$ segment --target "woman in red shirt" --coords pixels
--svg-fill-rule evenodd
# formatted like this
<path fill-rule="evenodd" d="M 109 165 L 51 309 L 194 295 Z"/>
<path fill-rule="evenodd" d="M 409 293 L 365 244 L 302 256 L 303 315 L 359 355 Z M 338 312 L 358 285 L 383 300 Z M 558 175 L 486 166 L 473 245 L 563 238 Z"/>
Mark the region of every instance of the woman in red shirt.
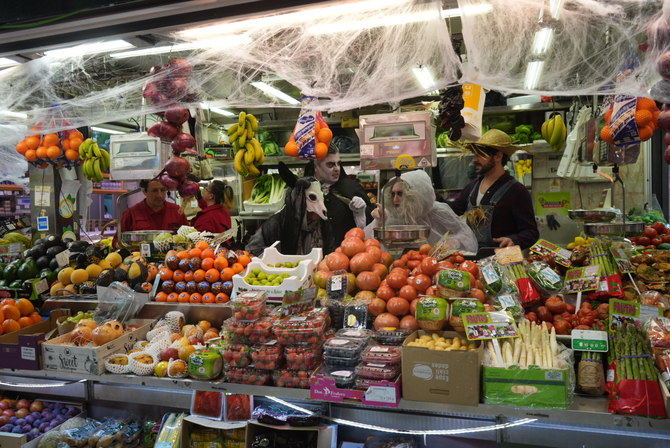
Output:
<path fill-rule="evenodd" d="M 191 221 L 191 225 L 199 231 L 208 231 L 214 233 L 221 233 L 231 229 L 231 219 L 229 211 L 233 204 L 233 190 L 227 183 L 219 180 L 212 180 L 204 190 L 201 198 L 199 199 L 198 204 L 201 209 Z"/>

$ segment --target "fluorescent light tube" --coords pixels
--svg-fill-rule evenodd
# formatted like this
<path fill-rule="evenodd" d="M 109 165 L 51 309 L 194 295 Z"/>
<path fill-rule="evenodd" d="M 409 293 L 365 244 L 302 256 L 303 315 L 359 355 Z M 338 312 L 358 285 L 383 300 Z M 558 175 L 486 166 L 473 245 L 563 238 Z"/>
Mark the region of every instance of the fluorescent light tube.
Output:
<path fill-rule="evenodd" d="M 532 47 L 532 55 L 542 55 L 546 53 L 549 49 L 552 43 L 553 36 L 554 32 L 553 28 L 545 27 L 537 31 L 534 36 Z"/>
<path fill-rule="evenodd" d="M 264 82 L 253 82 L 250 84 L 262 91 L 268 95 L 278 98 L 290 104 L 295 105 L 299 105 L 300 101 L 275 88 Z"/>
<path fill-rule="evenodd" d="M 427 89 L 426 90 L 434 88 L 436 82 L 430 70 L 426 65 L 421 67 L 416 67 L 412 68 L 412 72 L 423 89 Z"/>
<path fill-rule="evenodd" d="M 542 68 L 543 70 L 544 61 L 532 61 L 528 63 L 526 71 L 524 83 L 524 87 L 529 90 L 535 89 L 541 76 Z"/>
<path fill-rule="evenodd" d="M 21 64 L 20 63 L 14 60 L 8 58 L 2 57 L 0 57 L 0 68 L 2 68 L 14 66 Z"/>
<path fill-rule="evenodd" d="M 251 41 L 250 37 L 244 35 L 239 36 L 234 36 L 224 39 L 209 39 L 154 47 L 150 47 L 134 50 L 109 54 L 110 56 L 117 59 L 160 54 L 201 49 L 216 48 L 227 48 L 235 45 L 246 44 Z"/>
<path fill-rule="evenodd" d="M 559 19 L 561 13 L 563 8 L 564 0 L 549 0 L 549 5 L 551 16 L 555 19 Z"/>
<path fill-rule="evenodd" d="M 23 119 L 27 119 L 27 114 L 22 112 L 17 112 L 6 110 L 2 111 L 0 111 L 0 115 L 8 116 L 9 117 Z"/>
<path fill-rule="evenodd" d="M 209 110 L 217 114 L 229 117 L 233 117 L 237 115 L 236 114 L 228 110 L 223 109 L 215 107 L 210 107 Z"/>
<path fill-rule="evenodd" d="M 441 14 L 443 18 L 449 18 L 461 16 L 471 16 L 485 14 L 490 12 L 493 10 L 493 6 L 488 3 L 482 3 L 478 4 L 473 4 L 462 7 L 442 10 Z"/>
<path fill-rule="evenodd" d="M 103 127 L 95 126 L 90 126 L 91 131 L 101 132 L 109 134 L 125 134 L 126 132 L 116 130 Z"/>
<path fill-rule="evenodd" d="M 112 51 L 116 51 L 134 47 L 135 46 L 124 40 L 118 39 L 119 40 L 114 40 L 90 43 L 83 44 L 71 47 L 57 49 L 53 50 L 45 51 L 44 55 L 48 57 L 61 58 Z"/>

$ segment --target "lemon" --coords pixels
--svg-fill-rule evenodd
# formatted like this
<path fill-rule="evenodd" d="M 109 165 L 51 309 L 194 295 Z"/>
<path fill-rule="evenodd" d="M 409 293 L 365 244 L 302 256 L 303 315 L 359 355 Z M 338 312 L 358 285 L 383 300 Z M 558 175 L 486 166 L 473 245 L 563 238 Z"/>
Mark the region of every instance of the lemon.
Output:
<path fill-rule="evenodd" d="M 111 266 L 115 268 L 121 264 L 123 260 L 120 254 L 116 252 L 111 252 L 113 253 L 109 253 L 105 259 L 106 260 L 111 264 Z"/>
<path fill-rule="evenodd" d="M 71 275 L 74 270 L 74 269 L 70 267 L 67 267 L 63 269 L 58 273 L 58 281 L 64 286 L 69 285 L 71 282 Z"/>
<path fill-rule="evenodd" d="M 103 268 L 96 264 L 92 264 L 88 266 L 87 265 L 86 272 L 88 273 L 88 277 L 91 278 L 97 278 L 100 274 L 101 273 Z"/>

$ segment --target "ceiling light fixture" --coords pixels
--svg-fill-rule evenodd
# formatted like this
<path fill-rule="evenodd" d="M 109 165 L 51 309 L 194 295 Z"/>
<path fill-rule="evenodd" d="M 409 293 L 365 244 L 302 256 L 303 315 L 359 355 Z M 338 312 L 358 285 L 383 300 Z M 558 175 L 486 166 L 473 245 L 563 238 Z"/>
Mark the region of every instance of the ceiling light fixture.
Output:
<path fill-rule="evenodd" d="M 93 131 L 105 133 L 110 134 L 125 134 L 126 132 L 98 126 L 90 126 L 90 129 Z M 130 132 L 130 131 L 131 130 L 127 131 Z"/>
<path fill-rule="evenodd" d="M 436 83 L 435 79 L 432 74 L 431 70 L 426 66 L 424 66 L 411 68 L 415 77 L 423 89 L 429 90 L 434 88 Z"/>
<path fill-rule="evenodd" d="M 553 36 L 554 32 L 553 28 L 545 27 L 537 31 L 534 36 L 532 47 L 532 55 L 542 55 L 546 53 L 549 49 L 552 43 Z"/>
<path fill-rule="evenodd" d="M 0 111 L 0 115 L 6 116 L 9 117 L 23 119 L 27 119 L 28 115 L 25 113 L 21 112 L 17 112 L 6 110 L 2 111 Z"/>
<path fill-rule="evenodd" d="M 561 14 L 564 2 L 564 0 L 549 0 L 549 5 L 551 16 L 555 19 L 559 19 Z"/>
<path fill-rule="evenodd" d="M 536 88 L 540 78 L 544 63 L 544 61 L 532 61 L 528 63 L 525 75 L 524 83 L 524 87 L 529 90 L 532 90 Z"/>
<path fill-rule="evenodd" d="M 264 82 L 253 82 L 250 84 L 262 91 L 268 95 L 278 98 L 290 104 L 295 105 L 299 105 L 300 101 L 277 89 Z"/>
<path fill-rule="evenodd" d="M 88 43 L 70 47 L 46 51 L 44 53 L 45 57 L 58 58 L 63 58 L 79 56 L 90 54 L 121 50 L 135 47 L 134 45 L 124 40 L 119 39 L 115 40 L 105 41 L 100 42 Z"/>
<path fill-rule="evenodd" d="M 216 107 L 211 106 L 206 103 L 201 103 L 200 106 L 201 108 L 210 110 L 211 112 L 228 117 L 233 117 L 237 115 L 233 112 L 228 110 Z"/>
<path fill-rule="evenodd" d="M 467 5 L 462 7 L 442 10 L 441 14 L 443 18 L 451 18 L 461 16 L 471 16 L 485 14 L 489 13 L 493 10 L 493 6 L 488 3 L 481 3 L 479 4 L 475 4 Z"/>
<path fill-rule="evenodd" d="M 112 57 L 118 59 L 142 56 L 162 54 L 176 52 L 198 50 L 198 49 L 223 48 L 249 43 L 252 40 L 247 36 L 242 35 L 240 36 L 234 36 L 224 39 L 208 39 L 191 42 L 180 43 L 155 47 L 150 47 L 134 50 L 109 54 Z"/>

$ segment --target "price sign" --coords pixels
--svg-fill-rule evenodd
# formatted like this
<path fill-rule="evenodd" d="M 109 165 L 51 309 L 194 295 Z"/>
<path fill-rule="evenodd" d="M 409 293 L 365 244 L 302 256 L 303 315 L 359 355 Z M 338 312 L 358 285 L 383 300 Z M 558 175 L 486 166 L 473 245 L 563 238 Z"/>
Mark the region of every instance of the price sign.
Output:
<path fill-rule="evenodd" d="M 327 287 L 327 291 L 328 295 L 331 300 L 343 300 L 348 290 L 348 274 L 343 271 L 338 271 L 328 280 Z"/>
<path fill-rule="evenodd" d="M 575 268 L 568 270 L 565 276 L 564 289 L 564 293 L 575 293 L 597 289 L 599 285 L 600 275 L 599 276 L 600 267 L 595 265 L 590 266 Z"/>
<path fill-rule="evenodd" d="M 518 337 L 518 331 L 514 320 L 505 312 L 493 312 L 489 313 L 466 313 L 461 315 L 467 339 L 470 340 L 481 340 Z"/>
<path fill-rule="evenodd" d="M 552 255 L 557 263 L 567 267 L 571 267 L 571 262 L 570 260 L 572 252 L 546 240 L 540 238 L 529 250 L 540 255 Z"/>
<path fill-rule="evenodd" d="M 572 329 L 571 338 L 572 349 L 578 351 L 608 352 L 608 339 L 606 331 L 584 330 L 576 330 Z"/>
<path fill-rule="evenodd" d="M 520 248 L 518 245 L 508 247 L 495 249 L 495 254 L 496 260 L 499 264 L 504 265 L 519 263 L 523 262 L 524 258 Z"/>
<path fill-rule="evenodd" d="M 609 326 L 611 330 L 615 330 L 621 326 L 627 324 L 642 325 L 648 320 L 652 318 L 661 316 L 661 309 L 655 306 L 643 305 L 636 302 L 611 299 L 609 313 Z"/>
<path fill-rule="evenodd" d="M 392 404 L 396 403 L 396 389 L 392 387 L 376 386 L 369 386 L 365 393 L 365 400 L 369 402 L 389 403 Z"/>
<path fill-rule="evenodd" d="M 69 264 L 70 251 L 66 249 L 66 250 L 63 251 L 57 254 L 56 255 L 56 260 L 59 268 L 65 266 Z"/>
<path fill-rule="evenodd" d="M 622 249 L 611 247 L 610 251 L 616 263 L 618 268 L 621 273 L 626 274 L 636 272 L 629 258 L 627 253 Z"/>

